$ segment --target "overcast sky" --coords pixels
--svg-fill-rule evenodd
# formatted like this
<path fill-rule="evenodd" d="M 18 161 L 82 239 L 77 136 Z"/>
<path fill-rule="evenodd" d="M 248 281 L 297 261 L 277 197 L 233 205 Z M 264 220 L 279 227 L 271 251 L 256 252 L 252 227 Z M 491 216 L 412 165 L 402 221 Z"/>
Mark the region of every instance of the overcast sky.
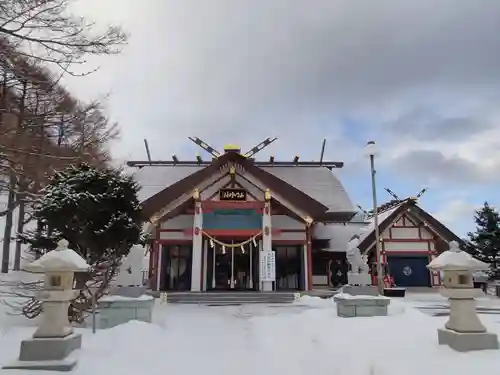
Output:
<path fill-rule="evenodd" d="M 354 202 L 368 209 L 370 205 L 369 164 L 363 157 L 363 145 L 371 138 L 378 143 L 381 154 L 377 161 L 380 201 L 389 198 L 382 188 L 388 187 L 401 196 L 415 195 L 424 185 L 430 188 L 422 200 L 423 207 L 440 218 L 461 236 L 472 227 L 472 210 L 486 200 L 498 205 L 500 176 L 500 1 L 496 0 L 390 0 L 142 0 L 83 0 L 78 10 L 101 24 L 119 23 L 131 32 L 131 41 L 121 56 L 91 61 L 101 66 L 100 71 L 87 78 L 66 79 L 68 87 L 83 99 L 110 92 L 109 104 L 110 116 L 121 125 L 122 137 L 113 147 L 113 155 L 121 160 L 146 158 L 142 138 L 148 138 L 154 159 L 169 159 L 173 154 L 192 159 L 198 150 L 187 140 L 188 136 L 199 136 L 220 150 L 225 143 L 238 143 L 246 150 L 269 135 L 280 139 L 260 155 L 265 158 L 272 154 L 290 160 L 297 154 L 303 159 L 318 159 L 322 138 L 327 137 L 326 159 L 346 162 L 340 175 Z"/>

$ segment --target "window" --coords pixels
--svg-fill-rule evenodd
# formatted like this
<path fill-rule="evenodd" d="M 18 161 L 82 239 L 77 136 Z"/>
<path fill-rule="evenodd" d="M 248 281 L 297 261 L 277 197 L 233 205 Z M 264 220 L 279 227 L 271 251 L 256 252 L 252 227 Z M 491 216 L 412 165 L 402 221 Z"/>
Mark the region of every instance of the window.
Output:
<path fill-rule="evenodd" d="M 469 279 L 467 275 L 465 275 L 461 274 L 463 275 L 458 275 L 458 283 L 461 285 L 467 285 L 469 283 Z"/>

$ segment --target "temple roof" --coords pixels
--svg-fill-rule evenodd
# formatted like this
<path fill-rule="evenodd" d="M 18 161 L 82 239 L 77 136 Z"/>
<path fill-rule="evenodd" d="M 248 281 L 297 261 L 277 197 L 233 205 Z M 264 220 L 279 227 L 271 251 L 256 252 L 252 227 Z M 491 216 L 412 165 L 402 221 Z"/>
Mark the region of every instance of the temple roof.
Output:
<path fill-rule="evenodd" d="M 328 208 L 328 212 L 350 212 L 354 214 L 357 211 L 353 205 L 348 194 L 339 180 L 332 171 L 324 167 L 317 166 L 307 167 L 279 166 L 272 167 L 259 167 L 264 171 L 276 177 L 299 190 Z M 142 187 L 139 193 L 139 198 L 141 202 L 146 200 L 168 187 L 197 172 L 208 167 L 192 166 L 156 166 L 145 166 L 135 172 L 135 176 L 137 180 Z"/>
<path fill-rule="evenodd" d="M 314 237 L 318 239 L 330 239 L 329 251 L 347 251 L 348 243 L 356 236 L 359 242 L 358 247 L 362 253 L 370 249 L 375 244 L 375 235 L 374 216 L 370 215 L 365 221 L 359 222 L 352 221 L 344 224 L 333 223 L 327 224 L 317 224 L 314 229 Z M 389 202 L 382 205 L 378 208 L 378 219 L 379 229 L 381 233 L 395 221 L 402 213 L 406 211 L 412 216 L 418 219 L 421 223 L 425 222 L 429 224 L 436 233 L 446 242 L 453 241 L 459 242 L 463 241 L 443 224 L 426 211 L 419 206 L 417 200 L 413 198 L 408 198 L 401 200 Z"/>

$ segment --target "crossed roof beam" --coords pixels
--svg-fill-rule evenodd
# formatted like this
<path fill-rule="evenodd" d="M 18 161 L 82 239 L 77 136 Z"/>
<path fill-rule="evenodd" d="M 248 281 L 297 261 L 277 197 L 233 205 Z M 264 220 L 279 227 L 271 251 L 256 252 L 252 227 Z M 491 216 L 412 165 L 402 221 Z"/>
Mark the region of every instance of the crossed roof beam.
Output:
<path fill-rule="evenodd" d="M 212 164 L 213 160 L 218 158 L 224 154 L 217 150 L 201 139 L 197 137 L 187 137 L 194 143 L 205 151 L 211 156 L 211 160 L 203 160 L 199 152 L 196 156 L 196 160 L 179 160 L 176 154 L 172 155 L 172 160 L 152 160 L 147 140 L 144 140 L 146 151 L 148 157 L 148 161 L 128 161 L 127 165 L 131 167 L 158 166 L 207 166 Z M 320 161 L 300 161 L 299 156 L 295 156 L 292 161 L 276 161 L 274 156 L 270 156 L 269 161 L 255 161 L 254 156 L 279 138 L 273 137 L 268 137 L 241 155 L 253 161 L 256 166 L 266 167 L 267 166 L 294 166 L 301 167 L 322 166 L 329 169 L 338 168 L 343 168 L 344 162 L 335 162 L 323 161 L 323 158 L 326 140 L 323 140 L 321 152 Z"/>
<path fill-rule="evenodd" d="M 380 214 L 406 201 L 412 200 L 417 201 L 421 196 L 427 192 L 428 188 L 426 187 L 418 191 L 417 195 L 404 198 L 401 198 L 389 188 L 383 188 L 393 199 L 389 201 L 383 203 L 377 207 L 377 213 Z M 362 206 L 358 205 L 356 206 L 365 214 L 367 219 L 373 217 L 373 210 L 367 211 Z"/>

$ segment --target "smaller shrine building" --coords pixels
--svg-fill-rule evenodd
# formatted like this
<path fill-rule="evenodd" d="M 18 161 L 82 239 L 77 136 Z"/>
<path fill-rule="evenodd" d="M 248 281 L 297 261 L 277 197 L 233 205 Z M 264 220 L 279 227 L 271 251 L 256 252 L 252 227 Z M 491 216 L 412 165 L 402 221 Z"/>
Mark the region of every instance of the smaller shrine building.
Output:
<path fill-rule="evenodd" d="M 339 286 L 347 282 L 346 250 L 350 241 L 357 238 L 361 253 L 369 255 L 370 266 L 376 263 L 373 218 L 361 216 L 334 171 L 344 165 L 340 162 L 301 162 L 297 156 L 290 162 L 275 161 L 272 157 L 267 161 L 256 161 L 253 156 L 273 140 L 268 139 L 245 154 L 236 146 L 227 146 L 221 154 L 196 137 L 193 141 L 212 155 L 211 160 L 180 161 L 174 156 L 171 161 L 131 161 L 127 165 L 137 168 L 135 175 L 142 188 L 138 194 L 143 206 L 143 217 L 148 220 L 150 259 L 149 281 L 151 289 L 160 291 L 291 290 L 310 290 L 314 288 Z M 428 287 L 440 284 L 439 276 L 429 273 L 426 267 L 430 260 L 446 249 L 448 241 L 460 239 L 441 223 L 420 207 L 417 200 L 410 198 L 391 202 L 381 207 L 379 213 L 379 226 L 382 239 L 382 259 L 398 285 Z"/>

